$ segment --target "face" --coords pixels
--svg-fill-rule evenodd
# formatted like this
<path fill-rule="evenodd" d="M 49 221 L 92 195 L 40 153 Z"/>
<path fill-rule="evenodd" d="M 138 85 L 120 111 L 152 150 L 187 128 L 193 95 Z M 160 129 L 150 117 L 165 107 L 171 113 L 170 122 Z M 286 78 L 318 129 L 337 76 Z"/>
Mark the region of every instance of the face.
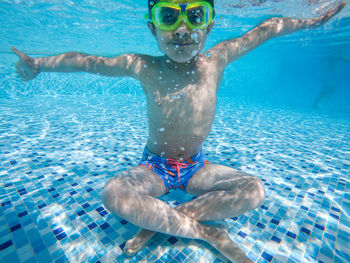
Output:
<path fill-rule="evenodd" d="M 181 22 L 176 29 L 170 31 L 161 29 L 157 27 L 152 23 L 149 22 L 148 25 L 151 31 L 155 36 L 159 47 L 161 51 L 165 54 L 172 60 L 180 63 L 184 63 L 189 61 L 200 53 L 203 49 L 208 35 L 213 25 L 213 22 L 207 27 L 200 29 L 197 28 L 191 29 L 189 25 L 187 25 L 185 21 L 181 21 Z M 171 3 L 191 3 L 197 1 L 164 1 Z"/>

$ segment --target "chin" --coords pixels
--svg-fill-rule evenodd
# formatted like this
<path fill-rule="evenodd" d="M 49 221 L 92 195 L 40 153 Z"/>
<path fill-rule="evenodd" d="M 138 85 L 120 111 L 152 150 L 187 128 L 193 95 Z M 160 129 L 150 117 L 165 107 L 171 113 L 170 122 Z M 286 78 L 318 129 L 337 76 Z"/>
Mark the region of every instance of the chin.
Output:
<path fill-rule="evenodd" d="M 187 57 L 183 56 L 180 56 L 176 55 L 174 56 L 168 56 L 169 58 L 178 63 L 185 63 L 191 60 L 191 58 L 192 60 L 194 56 L 189 56 L 191 57 L 185 56 Z"/>
<path fill-rule="evenodd" d="M 168 53 L 167 56 L 172 60 L 178 63 L 185 63 L 191 60 L 196 56 L 191 54 L 193 53 L 192 52 L 188 52 L 180 54 L 177 52 L 175 52 L 171 54 Z"/>

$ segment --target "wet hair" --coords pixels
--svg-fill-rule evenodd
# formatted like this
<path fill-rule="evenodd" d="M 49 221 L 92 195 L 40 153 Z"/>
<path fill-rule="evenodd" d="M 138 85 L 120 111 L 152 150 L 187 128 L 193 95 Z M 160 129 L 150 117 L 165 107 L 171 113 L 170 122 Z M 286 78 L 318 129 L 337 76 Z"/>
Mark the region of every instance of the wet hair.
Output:
<path fill-rule="evenodd" d="M 160 0 L 148 0 L 148 15 L 150 19 L 151 17 L 151 11 L 152 7 Z M 209 3 L 214 9 L 214 0 L 202 0 Z M 215 15 L 215 10 L 214 12 L 214 17 Z"/>

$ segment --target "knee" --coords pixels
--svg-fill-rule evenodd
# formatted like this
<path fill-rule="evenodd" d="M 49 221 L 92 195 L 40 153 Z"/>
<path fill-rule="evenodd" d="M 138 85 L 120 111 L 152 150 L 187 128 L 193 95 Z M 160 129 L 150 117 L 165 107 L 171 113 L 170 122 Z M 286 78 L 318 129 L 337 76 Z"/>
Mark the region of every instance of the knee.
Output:
<path fill-rule="evenodd" d="M 125 188 L 118 178 L 112 178 L 107 181 L 101 193 L 101 198 L 103 203 L 107 210 L 114 212 L 119 209 L 118 208 L 119 204 L 126 203 L 122 200 L 127 198 L 123 193 L 123 189 Z"/>
<path fill-rule="evenodd" d="M 253 209 L 257 208 L 261 206 L 265 200 L 266 193 L 265 192 L 265 188 L 263 182 L 257 177 L 256 176 L 254 182 L 254 186 L 253 203 Z"/>

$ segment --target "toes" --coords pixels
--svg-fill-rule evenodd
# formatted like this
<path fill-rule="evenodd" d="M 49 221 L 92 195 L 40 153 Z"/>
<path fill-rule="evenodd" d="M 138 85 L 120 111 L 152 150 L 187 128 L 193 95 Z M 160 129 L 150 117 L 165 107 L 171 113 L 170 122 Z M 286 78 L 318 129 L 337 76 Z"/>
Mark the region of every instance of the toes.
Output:
<path fill-rule="evenodd" d="M 138 250 L 136 246 L 135 248 L 135 245 L 133 241 L 135 240 L 132 239 L 130 240 L 128 240 L 125 245 L 124 249 L 124 253 L 129 256 L 132 256 L 136 254 L 139 249 Z"/>
<path fill-rule="evenodd" d="M 141 231 L 133 238 L 127 241 L 124 248 L 124 253 L 129 256 L 131 256 L 135 255 L 138 251 L 142 249 L 147 242 L 155 235 L 155 232 L 149 230 L 141 229 Z"/>
<path fill-rule="evenodd" d="M 134 256 L 138 251 L 139 250 L 128 248 L 124 248 L 124 253 L 129 256 Z"/>

